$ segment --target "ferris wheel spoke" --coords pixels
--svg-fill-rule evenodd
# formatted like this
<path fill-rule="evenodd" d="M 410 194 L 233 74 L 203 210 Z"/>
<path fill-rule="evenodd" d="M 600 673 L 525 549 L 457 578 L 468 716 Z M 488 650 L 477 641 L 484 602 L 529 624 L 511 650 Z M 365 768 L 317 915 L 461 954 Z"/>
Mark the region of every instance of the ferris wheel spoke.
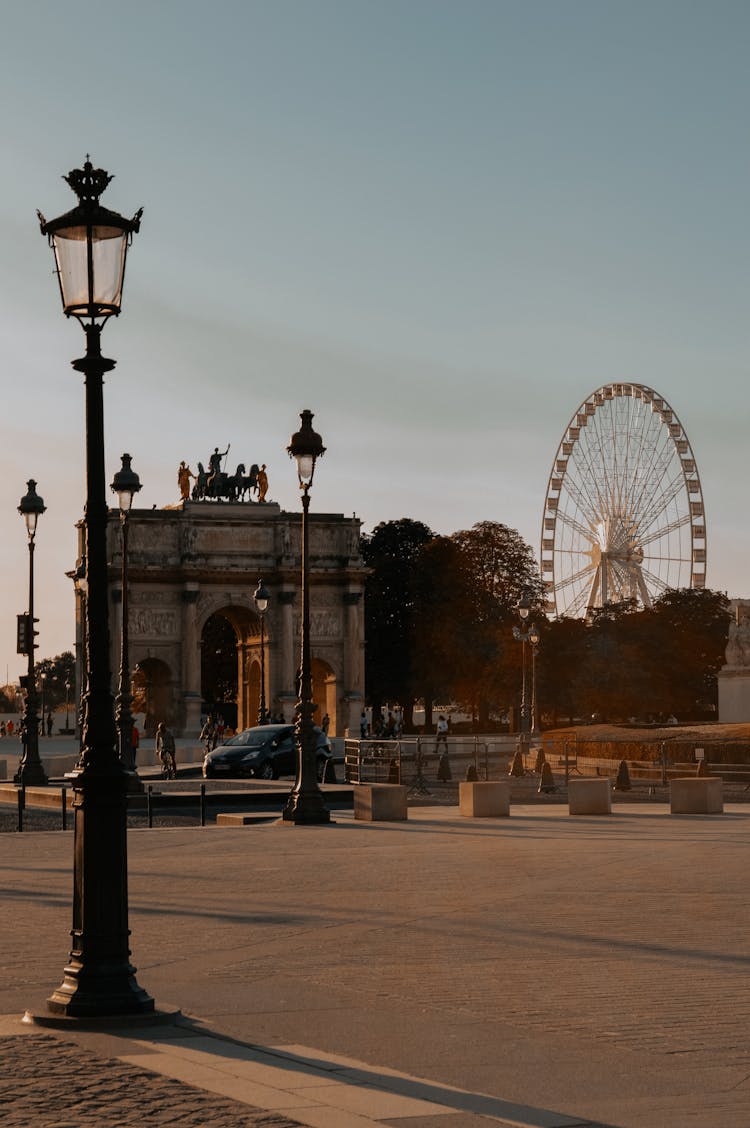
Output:
<path fill-rule="evenodd" d="M 584 538 L 589 544 L 593 545 L 596 540 L 595 534 L 589 529 L 576 520 L 567 513 L 558 511 L 557 516 L 559 521 Z"/>
<path fill-rule="evenodd" d="M 677 519 L 651 533 L 647 536 L 638 538 L 638 544 L 643 547 L 665 537 L 691 523 L 691 517 L 689 513 L 686 513 Z"/>
<path fill-rule="evenodd" d="M 670 503 L 677 497 L 684 485 L 684 480 L 681 474 L 672 479 L 660 495 L 657 503 L 644 512 L 643 519 L 639 527 L 645 532 L 658 520 L 665 511 Z"/>
<path fill-rule="evenodd" d="M 668 589 L 670 585 L 667 582 L 645 567 L 641 566 L 641 571 L 645 579 L 647 579 L 651 588 L 656 589 L 659 595 Z"/>
<path fill-rule="evenodd" d="M 572 584 L 580 582 L 592 572 L 597 566 L 592 563 L 565 577 L 555 583 L 555 591 L 561 591 Z"/>

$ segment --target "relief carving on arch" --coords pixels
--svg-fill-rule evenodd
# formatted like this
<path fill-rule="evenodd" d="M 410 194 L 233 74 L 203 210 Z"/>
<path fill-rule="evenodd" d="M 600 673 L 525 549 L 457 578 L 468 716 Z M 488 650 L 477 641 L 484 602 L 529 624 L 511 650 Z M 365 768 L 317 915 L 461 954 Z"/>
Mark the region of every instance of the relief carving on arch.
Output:
<path fill-rule="evenodd" d="M 315 610 L 310 612 L 310 630 L 312 639 L 335 639 L 340 638 L 343 632 L 342 627 L 342 618 L 340 612 L 333 610 Z M 294 628 L 295 636 L 299 639 L 301 632 L 301 615 L 297 614 L 294 618 Z"/>

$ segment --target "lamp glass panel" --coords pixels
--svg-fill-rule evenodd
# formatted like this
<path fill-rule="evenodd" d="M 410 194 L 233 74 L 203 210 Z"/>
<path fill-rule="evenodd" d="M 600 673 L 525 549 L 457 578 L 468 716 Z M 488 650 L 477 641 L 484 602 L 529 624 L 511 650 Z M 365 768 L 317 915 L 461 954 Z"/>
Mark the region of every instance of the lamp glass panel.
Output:
<path fill-rule="evenodd" d="M 94 306 L 119 309 L 122 297 L 122 289 L 128 234 L 119 228 L 108 226 L 94 226 L 91 230 L 92 240 L 93 293 L 89 293 L 87 228 L 84 224 L 57 231 L 52 237 L 53 247 L 59 274 L 64 310 L 69 311 L 79 311 Z"/>
<path fill-rule="evenodd" d="M 130 490 L 119 490 L 117 492 L 119 508 L 121 512 L 126 513 L 131 509 L 133 497 L 133 492 Z"/>
<path fill-rule="evenodd" d="M 25 512 L 24 516 L 28 534 L 33 536 L 36 530 L 38 514 L 35 510 L 30 512 Z"/>
<path fill-rule="evenodd" d="M 296 454 L 295 457 L 297 462 L 299 479 L 304 483 L 309 483 L 312 478 L 314 468 L 315 460 L 314 456 L 309 454 Z"/>

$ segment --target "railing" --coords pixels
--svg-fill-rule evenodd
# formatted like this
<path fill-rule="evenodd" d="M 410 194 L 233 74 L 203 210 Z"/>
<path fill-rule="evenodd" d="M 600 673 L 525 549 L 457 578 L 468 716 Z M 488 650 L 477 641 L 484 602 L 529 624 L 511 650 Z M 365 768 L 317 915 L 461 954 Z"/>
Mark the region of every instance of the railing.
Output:
<path fill-rule="evenodd" d="M 437 781 L 464 779 L 468 766 L 473 768 L 477 778 L 484 779 L 496 778 L 505 773 L 508 757 L 507 740 L 490 741 L 480 736 L 450 737 L 438 743 L 435 735 L 402 738 L 395 740 L 372 738 L 346 740 L 344 752 L 345 781 L 353 783 L 401 783 L 410 786 L 416 778 L 433 778 Z"/>

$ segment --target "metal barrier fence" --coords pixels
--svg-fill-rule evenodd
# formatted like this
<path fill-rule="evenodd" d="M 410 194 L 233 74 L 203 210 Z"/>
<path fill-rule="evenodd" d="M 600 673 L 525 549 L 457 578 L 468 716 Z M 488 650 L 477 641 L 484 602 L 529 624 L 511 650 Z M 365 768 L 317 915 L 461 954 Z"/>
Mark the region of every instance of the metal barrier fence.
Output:
<path fill-rule="evenodd" d="M 481 736 L 453 737 L 438 741 L 435 735 L 402 738 L 397 740 L 377 739 L 346 739 L 344 753 L 344 769 L 346 783 L 399 783 L 410 786 L 418 779 L 430 778 L 439 781 L 457 780 L 465 778 L 467 769 L 471 766 L 478 779 L 499 778 L 507 769 L 507 762 L 512 753 L 507 739 L 493 741 Z"/>

